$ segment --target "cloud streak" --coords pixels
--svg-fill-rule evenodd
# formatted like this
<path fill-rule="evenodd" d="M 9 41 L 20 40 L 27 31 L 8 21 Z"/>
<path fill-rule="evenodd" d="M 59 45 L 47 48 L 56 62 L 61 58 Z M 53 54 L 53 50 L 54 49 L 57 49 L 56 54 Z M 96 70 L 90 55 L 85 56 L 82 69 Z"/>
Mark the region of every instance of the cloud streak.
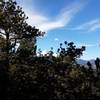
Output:
<path fill-rule="evenodd" d="M 78 27 L 72 29 L 75 30 L 82 31 L 86 31 L 90 32 L 95 31 L 99 29 L 100 29 L 100 19 L 94 19 L 96 20 L 92 20 L 83 24 L 78 26 Z"/>
<path fill-rule="evenodd" d="M 43 30 L 43 31 L 47 31 L 55 29 L 64 27 L 69 24 L 69 23 L 77 12 L 81 9 L 82 6 L 81 3 L 76 3 L 76 2 L 72 4 L 67 7 L 63 8 L 60 14 L 57 15 L 59 16 L 56 16 L 54 20 L 51 20 L 47 19 L 49 20 L 39 25 L 39 28 Z"/>
<path fill-rule="evenodd" d="M 78 47 L 83 46 L 84 46 L 88 48 L 93 47 L 94 47 L 98 46 L 99 48 L 99 43 L 95 44 L 90 44 L 82 43 L 84 44 L 79 44 L 76 46 L 80 46 Z"/>
<path fill-rule="evenodd" d="M 56 18 L 49 18 L 44 15 L 43 15 L 39 12 L 36 11 L 36 9 L 31 11 L 26 9 L 27 8 L 25 4 L 23 7 L 24 7 L 24 10 L 26 14 L 29 18 L 27 21 L 30 25 L 34 26 L 34 25 L 42 31 L 49 32 L 47 31 L 54 30 L 55 29 L 64 27 L 69 24 L 69 21 L 70 23 L 72 19 L 76 13 L 80 11 L 80 10 L 83 6 L 83 4 L 82 3 L 84 2 L 82 2 L 76 2 L 72 3 L 68 6 L 60 10 L 62 11 L 56 16 L 54 17 Z"/>

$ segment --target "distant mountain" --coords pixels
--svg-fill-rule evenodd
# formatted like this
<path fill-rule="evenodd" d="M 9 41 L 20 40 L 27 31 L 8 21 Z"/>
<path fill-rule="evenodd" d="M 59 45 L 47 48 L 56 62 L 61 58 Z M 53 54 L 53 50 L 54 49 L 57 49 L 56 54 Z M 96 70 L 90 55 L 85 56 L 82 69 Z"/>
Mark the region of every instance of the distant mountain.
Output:
<path fill-rule="evenodd" d="M 83 65 L 87 64 L 87 60 L 79 59 L 77 61 L 78 64 L 82 64 Z"/>
<path fill-rule="evenodd" d="M 95 64 L 95 59 L 91 59 L 90 62 L 91 64 Z"/>
<path fill-rule="evenodd" d="M 94 65 L 95 61 L 94 59 L 88 60 L 78 59 L 77 62 L 78 64 L 82 64 L 83 65 L 87 64 L 88 61 L 92 64 Z"/>

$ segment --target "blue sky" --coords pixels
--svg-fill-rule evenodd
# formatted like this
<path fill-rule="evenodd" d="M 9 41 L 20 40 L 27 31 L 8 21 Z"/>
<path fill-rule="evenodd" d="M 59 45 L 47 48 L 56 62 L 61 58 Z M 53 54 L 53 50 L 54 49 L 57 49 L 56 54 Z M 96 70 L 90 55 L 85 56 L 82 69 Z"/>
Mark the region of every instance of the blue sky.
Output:
<path fill-rule="evenodd" d="M 54 49 L 55 52 L 59 46 L 59 44 L 65 41 L 66 40 L 69 42 L 73 41 L 78 47 L 83 45 L 86 46 L 86 52 L 85 50 L 83 57 L 82 55 L 82 59 L 95 59 L 96 57 L 100 57 L 100 45 L 99 47 L 100 41 L 100 0 L 17 0 L 17 1 L 23 8 L 26 14 L 29 18 L 27 21 L 30 25 L 35 26 L 41 30 L 46 32 L 45 36 L 43 38 L 39 38 L 37 42 L 38 46 L 38 48 L 41 48 L 43 52 L 47 52 L 52 46 Z"/>

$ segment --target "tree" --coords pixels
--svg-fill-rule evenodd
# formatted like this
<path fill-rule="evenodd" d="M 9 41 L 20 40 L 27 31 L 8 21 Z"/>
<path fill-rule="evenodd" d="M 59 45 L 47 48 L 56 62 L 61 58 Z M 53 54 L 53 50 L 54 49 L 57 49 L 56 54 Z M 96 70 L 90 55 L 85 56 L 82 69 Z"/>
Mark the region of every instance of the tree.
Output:
<path fill-rule="evenodd" d="M 98 58 L 96 58 L 95 63 L 97 71 L 100 69 L 100 59 Z"/>
<path fill-rule="evenodd" d="M 20 46 L 22 39 L 28 39 L 33 40 L 35 46 L 36 42 L 36 39 L 37 37 L 42 35 L 42 32 L 37 29 L 36 28 L 31 26 L 26 22 L 28 18 L 23 11 L 21 7 L 17 5 L 16 1 L 12 0 L 0 0 L 0 36 L 2 36 L 4 38 L 5 42 L 3 44 L 5 45 L 3 53 L 4 51 L 5 53 L 5 68 L 6 68 L 5 70 L 7 74 L 6 75 L 4 79 L 5 79 L 5 83 L 3 91 L 4 92 L 3 96 L 4 94 L 4 100 L 6 100 L 8 86 L 7 88 L 8 85 L 9 77 L 8 71 L 9 72 L 10 63 L 12 60 L 12 53 L 15 56 L 16 53 L 13 51 L 16 50 L 16 45 L 19 44 Z M 0 39 L 1 41 L 1 37 Z"/>
<path fill-rule="evenodd" d="M 16 46 L 17 43 L 20 43 L 20 40 L 24 39 L 22 38 L 29 39 L 37 39 L 35 38 L 39 36 L 42 35 L 42 32 L 41 32 L 37 29 L 36 28 L 29 25 L 28 24 L 26 21 L 28 17 L 27 18 L 24 12 L 23 12 L 21 7 L 17 6 L 17 3 L 15 1 L 11 0 L 6 0 L 8 1 L 3 0 L 1 1 L 0 2 L 0 34 L 5 37 L 6 43 L 6 59 L 9 63 L 9 56 L 12 52 L 12 51 Z M 36 42 L 37 41 L 34 41 L 34 45 Z"/>
<path fill-rule="evenodd" d="M 0 36 L 0 60 L 4 60 L 5 58 L 5 49 L 6 45 L 5 44 L 6 42 L 4 37 L 2 36 Z"/>
<path fill-rule="evenodd" d="M 36 56 L 36 51 L 37 47 L 35 43 L 37 43 L 30 38 L 25 39 L 27 38 L 23 38 L 20 42 L 20 46 L 18 48 L 16 54 L 17 52 L 17 56 L 18 54 L 20 58 L 21 57 L 23 59 L 27 57 L 31 57 Z"/>
<path fill-rule="evenodd" d="M 63 59 L 61 60 L 68 63 L 72 63 L 75 62 L 77 58 L 78 58 L 82 55 L 84 50 L 85 50 L 85 48 L 83 45 L 81 48 L 77 48 L 74 44 L 73 42 L 68 43 L 66 40 L 64 43 L 65 44 L 65 48 L 64 48 L 62 43 L 61 42 L 60 47 L 57 52 L 58 52 L 59 56 Z"/>

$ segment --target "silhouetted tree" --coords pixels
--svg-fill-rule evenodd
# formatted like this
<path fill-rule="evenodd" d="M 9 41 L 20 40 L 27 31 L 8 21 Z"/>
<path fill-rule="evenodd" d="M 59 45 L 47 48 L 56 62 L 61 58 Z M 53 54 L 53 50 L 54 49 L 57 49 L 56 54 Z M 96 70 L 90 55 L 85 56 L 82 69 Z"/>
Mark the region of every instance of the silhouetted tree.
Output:
<path fill-rule="evenodd" d="M 9 62 L 9 55 L 11 52 L 13 48 L 15 48 L 17 43 L 20 43 L 20 40 L 25 39 L 31 39 L 33 40 L 34 38 L 34 45 L 36 42 L 36 37 L 42 35 L 42 32 L 41 32 L 37 29 L 36 28 L 29 25 L 28 25 L 26 21 L 28 17 L 27 18 L 24 12 L 23 12 L 21 7 L 17 6 L 17 3 L 16 2 L 12 0 L 7 0 L 9 1 L 2 0 L 4 1 L 0 1 L 0 34 L 5 37 L 6 43 L 6 57 L 7 61 Z M 8 65 L 10 64 L 8 62 Z"/>
<path fill-rule="evenodd" d="M 92 65 L 88 60 L 87 64 L 90 68 Z"/>
<path fill-rule="evenodd" d="M 65 48 L 64 49 L 62 42 L 60 45 L 60 49 L 59 47 L 57 51 L 59 55 L 62 59 L 62 61 L 63 59 L 66 63 L 68 59 L 68 63 L 72 63 L 76 61 L 76 59 L 80 57 L 85 49 L 85 48 L 83 45 L 81 48 L 77 48 L 74 44 L 73 42 L 68 43 L 66 40 L 64 43 L 65 44 Z"/>
<path fill-rule="evenodd" d="M 98 58 L 96 58 L 95 63 L 97 71 L 100 69 L 100 59 Z"/>
<path fill-rule="evenodd" d="M 26 40 L 30 39 L 33 40 L 35 46 L 36 42 L 36 38 L 39 36 L 43 35 L 42 32 L 41 32 L 37 29 L 36 28 L 29 25 L 28 24 L 26 21 L 28 17 L 25 14 L 22 10 L 22 8 L 18 6 L 17 5 L 16 1 L 10 0 L 0 0 L 0 36 L 4 36 L 3 37 L 5 41 L 4 46 L 5 44 L 5 51 L 4 49 L 5 55 L 5 73 L 6 71 L 5 77 L 2 77 L 5 79 L 4 88 L 2 91 L 2 92 L 4 96 L 3 100 L 6 100 L 7 98 L 7 93 L 9 81 L 9 68 L 11 67 L 11 63 L 13 58 L 12 59 L 12 55 L 13 53 L 15 57 L 15 53 L 16 45 L 21 43 L 19 42 L 23 40 L 21 39 L 26 39 Z M 36 51 L 35 49 L 34 53 Z M 23 52 L 25 53 L 24 50 Z"/>

